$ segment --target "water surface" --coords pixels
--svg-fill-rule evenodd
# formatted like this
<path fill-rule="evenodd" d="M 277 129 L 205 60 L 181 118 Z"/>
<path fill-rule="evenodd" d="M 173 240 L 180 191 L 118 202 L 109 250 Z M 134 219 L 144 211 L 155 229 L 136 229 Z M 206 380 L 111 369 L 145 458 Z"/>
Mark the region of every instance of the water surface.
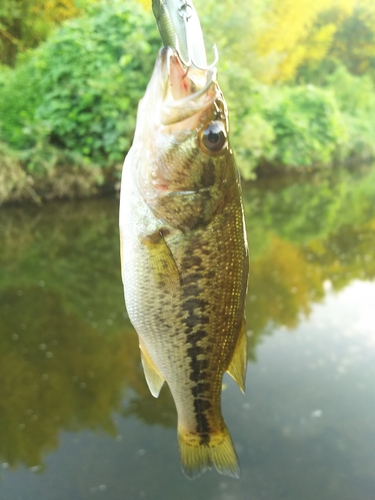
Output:
<path fill-rule="evenodd" d="M 117 222 L 118 199 L 110 198 L 78 202 L 50 203 L 41 208 L 29 206 L 0 209 L 0 500 L 41 500 L 126 499 L 271 500 L 373 500 L 375 496 L 375 281 L 375 168 L 366 168 L 260 180 L 243 188 L 252 263 L 247 305 L 248 333 L 250 342 L 246 397 L 228 377 L 224 378 L 223 411 L 240 458 L 242 473 L 239 481 L 211 471 L 191 482 L 182 474 L 179 463 L 174 403 L 166 386 L 157 400 L 149 394 L 140 363 L 137 338 L 127 318 L 121 286 Z"/>

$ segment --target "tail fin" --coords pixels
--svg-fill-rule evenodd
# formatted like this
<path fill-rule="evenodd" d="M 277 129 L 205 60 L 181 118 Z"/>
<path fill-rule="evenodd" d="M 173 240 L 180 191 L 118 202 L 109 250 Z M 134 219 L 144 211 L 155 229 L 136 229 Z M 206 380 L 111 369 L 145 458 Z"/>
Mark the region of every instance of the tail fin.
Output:
<path fill-rule="evenodd" d="M 207 439 L 205 434 L 204 438 L 198 434 L 183 432 L 179 429 L 178 434 L 181 462 L 184 473 L 191 479 L 199 475 L 214 465 L 219 473 L 233 477 L 239 478 L 240 470 L 236 453 L 228 430 L 224 423 L 224 428 L 220 433 L 210 434 Z"/>

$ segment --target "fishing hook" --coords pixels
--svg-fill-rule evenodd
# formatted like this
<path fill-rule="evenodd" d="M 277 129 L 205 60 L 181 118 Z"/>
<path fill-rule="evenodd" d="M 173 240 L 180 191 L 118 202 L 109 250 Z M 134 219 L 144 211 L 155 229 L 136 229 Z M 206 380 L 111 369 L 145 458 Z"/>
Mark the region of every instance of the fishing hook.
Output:
<path fill-rule="evenodd" d="M 209 65 L 205 67 L 199 65 L 196 62 L 193 55 L 192 39 L 193 37 L 191 31 L 189 27 L 189 20 L 193 16 L 194 12 L 192 5 L 190 5 L 189 0 L 183 0 L 183 2 L 178 9 L 178 14 L 183 20 L 185 28 L 185 33 L 188 59 L 187 61 L 183 58 L 179 49 L 178 37 L 175 34 L 176 47 L 182 62 L 187 68 L 186 75 L 192 65 L 196 68 L 203 71 L 207 71 L 214 68 L 218 62 L 219 58 L 217 49 L 216 44 L 213 45 L 214 55 L 214 61 Z"/>

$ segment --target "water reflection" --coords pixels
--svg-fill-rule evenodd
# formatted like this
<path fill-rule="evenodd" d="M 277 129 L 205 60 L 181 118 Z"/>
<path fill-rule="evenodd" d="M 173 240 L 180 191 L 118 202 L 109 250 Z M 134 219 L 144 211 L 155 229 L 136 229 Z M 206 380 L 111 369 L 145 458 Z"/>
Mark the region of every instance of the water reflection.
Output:
<path fill-rule="evenodd" d="M 136 340 L 130 329 L 123 328 L 121 333 L 106 337 L 78 316 L 64 308 L 61 296 L 54 291 L 36 286 L 24 286 L 22 290 L 15 288 L 8 288 L 0 293 L 1 314 L 0 395 L 1 406 L 0 421 L 0 459 L 13 466 L 20 462 L 30 467 L 42 464 L 42 454 L 57 447 L 60 429 L 75 431 L 86 429 L 101 429 L 113 435 L 117 432 L 110 414 L 115 410 L 120 410 L 124 380 L 142 392 L 136 359 L 138 349 Z"/>
<path fill-rule="evenodd" d="M 277 326 L 296 327 L 302 316 L 308 317 L 313 303 L 320 302 L 331 288 L 338 292 L 354 279 L 371 280 L 375 279 L 375 257 L 373 251 L 375 247 L 375 173 L 372 168 L 364 172 L 343 170 L 322 172 L 313 175 L 284 177 L 281 183 L 274 179 L 260 181 L 245 191 L 245 204 L 252 261 L 248 298 L 248 323 L 253 335 L 253 343 L 267 331 L 271 331 Z"/>
<path fill-rule="evenodd" d="M 78 203 L 53 203 L 42 208 L 28 207 L 2 209 L 0 213 L 0 268 L 0 460 L 14 468 L 20 465 L 42 468 L 46 454 L 58 447 L 61 431 L 77 432 L 86 429 L 116 436 L 118 432 L 115 415 L 134 416 L 141 422 L 175 428 L 176 419 L 173 400 L 165 387 L 158 401 L 154 400 L 147 389 L 140 364 L 137 339 L 126 317 L 121 286 L 118 246 L 117 218 L 118 202 L 114 198 Z M 329 290 L 341 290 L 354 280 L 374 280 L 375 262 L 373 251 L 375 247 L 375 171 L 370 169 L 364 172 L 339 170 L 283 180 L 283 185 L 277 180 L 264 180 L 245 186 L 244 193 L 252 261 L 247 313 L 250 342 L 249 358 L 255 359 L 257 343 L 280 326 L 295 328 L 326 295 Z M 284 427 L 294 423 L 283 422 Z"/>
<path fill-rule="evenodd" d="M 154 402 L 146 386 L 139 360 L 138 340 L 126 317 L 119 267 L 117 221 L 118 202 L 114 199 L 71 204 L 59 203 L 47 206 L 41 211 L 32 207 L 26 211 L 22 208 L 9 208 L 0 213 L 1 232 L 4 236 L 0 252 L 1 273 L 0 281 L 0 461 L 14 467 L 21 464 L 43 470 L 43 454 L 58 447 L 60 431 L 102 430 L 114 436 L 117 432 L 113 420 L 113 413 L 134 414 L 148 422 L 172 425 L 175 419 L 173 402 L 165 390 L 157 403 L 161 412 L 148 412 L 148 405 Z M 120 404 L 125 398 L 125 408 Z"/>

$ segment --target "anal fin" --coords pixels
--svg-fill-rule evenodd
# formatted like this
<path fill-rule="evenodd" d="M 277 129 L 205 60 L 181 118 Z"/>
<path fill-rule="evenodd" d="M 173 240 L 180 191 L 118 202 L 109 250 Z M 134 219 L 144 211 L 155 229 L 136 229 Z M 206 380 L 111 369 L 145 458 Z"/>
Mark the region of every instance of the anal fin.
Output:
<path fill-rule="evenodd" d="M 146 348 L 145 349 L 144 343 L 140 341 L 140 348 L 142 365 L 144 370 L 146 380 L 149 388 L 152 395 L 156 398 L 158 397 L 161 389 L 165 380 L 160 373 L 149 355 Z"/>
<path fill-rule="evenodd" d="M 243 393 L 245 392 L 245 384 L 247 364 L 247 337 L 246 330 L 245 319 L 243 319 L 241 327 L 237 341 L 231 361 L 227 370 L 229 374 L 235 381 L 238 385 Z"/>

